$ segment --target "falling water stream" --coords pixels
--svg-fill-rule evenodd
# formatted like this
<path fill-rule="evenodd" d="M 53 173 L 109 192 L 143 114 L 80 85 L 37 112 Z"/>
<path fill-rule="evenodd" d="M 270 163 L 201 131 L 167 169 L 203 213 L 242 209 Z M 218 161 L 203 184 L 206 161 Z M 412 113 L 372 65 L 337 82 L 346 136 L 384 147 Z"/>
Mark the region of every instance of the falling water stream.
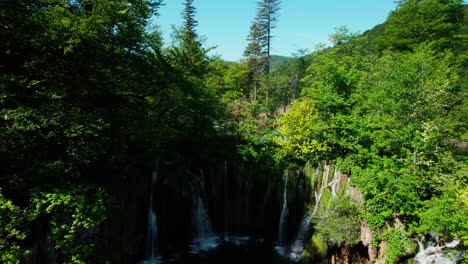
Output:
<path fill-rule="evenodd" d="M 334 167 L 334 176 L 332 182 L 331 182 L 326 186 L 329 186 L 330 187 L 332 196 L 335 198 L 339 195 L 337 195 L 337 191 L 340 181 L 340 174 L 337 167 L 335 165 Z"/>
<path fill-rule="evenodd" d="M 294 261 L 299 261 L 301 257 L 309 232 L 311 225 L 311 220 L 316 214 L 319 207 L 323 191 L 325 188 L 338 185 L 338 183 L 335 183 L 335 179 L 338 179 L 336 169 L 335 170 L 335 176 L 333 181 L 329 185 L 328 181 L 330 172 L 330 165 L 324 165 L 324 169 L 322 177 L 318 177 L 319 166 L 315 169 L 314 182 L 314 197 L 315 203 L 313 211 L 310 213 L 306 214 L 301 222 L 298 233 L 295 240 L 291 246 L 289 258 Z"/>
<path fill-rule="evenodd" d="M 425 237 L 418 241 L 419 250 L 417 254 L 414 259 L 414 262 L 418 264 L 428 264 L 432 263 L 441 264 L 455 264 L 459 262 L 463 257 L 461 253 L 457 253 L 450 250 L 456 248 L 460 244 L 460 240 L 455 240 L 449 243 L 441 244 L 439 239 L 436 235 L 432 235 L 428 241 L 425 241 Z"/>
<path fill-rule="evenodd" d="M 146 260 L 143 262 L 149 264 L 154 264 L 161 263 L 161 258 L 158 254 L 157 249 L 158 245 L 157 244 L 158 238 L 157 217 L 156 212 L 154 206 L 153 197 L 155 193 L 155 187 L 157 180 L 157 168 L 152 172 L 151 183 L 150 200 L 149 207 L 148 220 L 147 239 Z"/>
<path fill-rule="evenodd" d="M 158 243 L 157 213 L 154 205 L 154 201 L 157 177 L 156 169 L 152 174 L 151 185 L 151 190 L 149 202 L 146 258 L 143 262 L 152 264 L 171 263 L 240 263 L 245 262 L 250 263 L 254 261 L 260 263 L 291 263 L 299 261 L 305 246 L 311 233 L 311 221 L 318 212 L 324 189 L 330 188 L 332 197 L 336 197 L 341 178 L 335 165 L 332 180 L 331 175 L 332 165 L 320 165 L 316 167 L 310 184 L 314 197 L 314 207 L 304 215 L 299 225 L 297 234 L 292 244 L 288 244 L 287 226 L 290 208 L 288 206 L 288 185 L 292 185 L 296 182 L 288 177 L 291 176 L 287 173 L 283 176 L 282 203 L 277 230 L 277 242 L 259 237 L 236 233 L 236 228 L 229 224 L 236 223 L 236 212 L 242 212 L 242 208 L 233 213 L 233 203 L 240 199 L 231 192 L 242 194 L 242 185 L 236 181 L 238 186 L 232 190 L 227 160 L 224 160 L 223 171 L 221 177 L 224 190 L 218 197 L 224 200 L 217 204 L 223 207 L 224 213 L 216 228 L 218 233 L 214 230 L 207 205 L 209 201 L 205 189 L 206 184 L 204 173 L 200 169 L 200 177 L 193 175 L 196 180 L 192 187 L 193 192 L 192 209 L 193 236 L 186 249 L 182 248 L 178 251 L 161 248 L 164 253 L 164 261 L 162 257 L 163 253 L 158 252 Z M 308 190 L 303 188 L 304 178 L 298 185 L 300 190 Z M 217 223 L 214 215 L 213 223 Z M 425 252 L 430 252 L 427 248 Z"/>
<path fill-rule="evenodd" d="M 283 245 L 286 241 L 286 220 L 288 212 L 287 199 L 288 176 L 288 174 L 287 173 L 286 176 L 284 180 L 283 193 L 283 202 L 278 231 L 278 242 Z"/>
<path fill-rule="evenodd" d="M 223 239 L 226 240 L 228 235 L 229 220 L 228 219 L 229 208 L 228 195 L 228 162 L 225 158 L 224 163 L 224 196 L 225 194 L 224 201 L 224 235 Z"/>
<path fill-rule="evenodd" d="M 209 216 L 208 211 L 206 207 L 204 202 L 205 192 L 203 187 L 203 183 L 204 182 L 200 181 L 200 189 L 194 200 L 194 216 L 195 236 L 192 243 L 191 248 L 191 253 L 196 254 L 196 253 L 205 252 L 215 248 L 219 245 L 219 237 L 214 233 Z"/>
<path fill-rule="evenodd" d="M 284 179 L 283 194 L 283 201 L 278 230 L 278 244 L 275 248 L 277 252 L 281 255 L 285 255 L 286 251 L 285 242 L 286 244 L 286 223 L 288 212 L 287 196 L 288 180 L 288 175 L 286 172 L 286 175 Z"/>
<path fill-rule="evenodd" d="M 330 188 L 331 190 L 332 197 L 337 197 L 337 189 L 340 182 L 340 175 L 336 166 L 334 168 L 334 175 L 333 179 L 329 184 L 329 180 L 331 165 L 324 165 L 323 168 L 324 170 L 321 178 L 318 177 L 319 166 L 315 169 L 314 182 L 314 192 L 315 204 L 312 213 L 306 214 L 303 219 L 296 239 L 294 243 L 292 244 L 290 253 L 289 258 L 294 261 L 299 261 L 306 242 L 307 242 L 307 235 L 310 229 L 311 225 L 311 221 L 316 214 L 318 210 L 321 200 L 323 192 L 326 188 Z"/>

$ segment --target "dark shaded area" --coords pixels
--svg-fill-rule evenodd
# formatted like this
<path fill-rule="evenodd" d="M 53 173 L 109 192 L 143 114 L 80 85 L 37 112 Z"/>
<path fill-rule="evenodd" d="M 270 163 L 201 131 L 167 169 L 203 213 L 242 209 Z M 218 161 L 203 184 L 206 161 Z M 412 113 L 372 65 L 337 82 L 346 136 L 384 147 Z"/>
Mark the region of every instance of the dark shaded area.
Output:
<path fill-rule="evenodd" d="M 257 240 L 250 240 L 244 245 L 225 244 L 214 250 L 204 255 L 184 255 L 174 261 L 173 263 L 180 264 L 186 263 L 201 264 L 216 264 L 223 263 L 227 264 L 250 263 L 286 264 L 291 262 L 277 254 L 274 250 L 272 243 L 268 242 L 260 242 Z"/>

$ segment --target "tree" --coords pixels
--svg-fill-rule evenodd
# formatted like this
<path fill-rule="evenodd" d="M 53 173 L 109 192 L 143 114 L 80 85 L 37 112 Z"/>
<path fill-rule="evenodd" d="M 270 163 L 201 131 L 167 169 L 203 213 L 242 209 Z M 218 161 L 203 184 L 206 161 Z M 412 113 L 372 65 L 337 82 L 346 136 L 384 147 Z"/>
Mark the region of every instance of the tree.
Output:
<path fill-rule="evenodd" d="M 193 0 L 186 0 L 184 4 L 184 9 L 182 13 L 182 16 L 184 20 L 183 24 L 182 33 L 182 44 L 184 49 L 191 55 L 197 54 L 201 46 L 198 35 L 196 31 L 196 27 L 198 26 L 198 21 L 195 19 L 196 9 L 193 4 Z"/>
<path fill-rule="evenodd" d="M 398 7 L 395 11 L 391 12 L 388 18 L 384 36 L 380 40 L 384 47 L 390 47 L 396 50 L 413 50 L 419 44 L 423 42 L 431 43 L 435 47 L 441 50 L 448 48 L 455 48 L 464 42 L 458 38 L 457 34 L 463 22 L 462 0 L 406 0 L 399 2 Z"/>
<path fill-rule="evenodd" d="M 149 49 L 146 34 L 147 20 L 155 14 L 160 1 L 139 0 L 119 1 L 108 0 L 80 1 L 49 0 L 27 1 L 0 1 L 0 22 L 2 41 L 0 47 L 0 145 L 1 166 L 0 177 L 0 238 L 0 261 L 8 263 L 31 262 L 39 261 L 34 259 L 26 260 L 21 257 L 22 253 L 26 253 L 35 239 L 35 233 L 43 233 L 56 227 L 60 228 L 58 235 L 51 237 L 57 253 L 57 262 L 91 262 L 92 249 L 97 239 L 90 232 L 103 222 L 112 205 L 91 194 L 102 194 L 113 193 L 115 187 L 107 185 L 110 173 L 102 173 L 104 168 L 109 172 L 116 168 L 120 168 L 130 160 L 128 153 L 144 153 L 151 156 L 167 132 L 165 118 L 174 111 L 163 109 L 172 98 L 163 100 L 161 94 L 169 90 L 172 94 L 177 92 L 172 83 L 173 72 Z M 112 174 L 114 178 L 129 182 L 122 174 Z M 85 232 L 93 241 L 81 239 Z M 32 208 L 38 209 L 34 214 L 30 213 Z M 164 93 L 168 98 L 173 96 L 169 93 Z M 158 45 L 152 45 L 154 51 Z"/>
<path fill-rule="evenodd" d="M 324 157 L 330 149 L 324 141 L 323 138 L 322 131 L 325 124 L 320 120 L 318 112 L 312 100 L 305 98 L 301 98 L 303 99 L 292 101 L 288 109 L 278 120 L 279 125 L 278 132 L 280 133 L 281 137 L 278 143 L 281 147 L 281 152 L 284 157 L 288 158 L 292 161 L 301 161 L 305 162 L 313 160 L 315 161 Z"/>
<path fill-rule="evenodd" d="M 253 99 L 257 101 L 258 76 L 262 71 L 267 77 L 267 81 L 270 71 L 270 61 L 271 41 L 272 37 L 271 32 L 276 26 L 278 19 L 278 14 L 280 2 L 279 0 L 264 0 L 257 3 L 257 14 L 251 26 L 249 35 L 247 39 L 248 41 L 248 45 L 244 51 L 244 55 L 247 59 L 248 64 L 251 69 L 251 79 L 254 92 Z"/>
<path fill-rule="evenodd" d="M 257 100 L 258 75 L 262 66 L 264 63 L 264 58 L 262 58 L 262 49 L 260 41 L 261 34 L 257 23 L 253 23 L 250 29 L 250 33 L 247 39 L 248 41 L 248 45 L 244 51 L 244 55 L 247 59 L 247 64 L 250 70 L 250 81 L 253 85 L 253 101 Z"/>
<path fill-rule="evenodd" d="M 196 30 L 198 23 L 196 19 L 195 20 L 196 9 L 193 4 L 193 0 L 188 0 L 184 2 L 184 9 L 181 14 L 183 18 L 183 25 L 179 28 L 173 28 L 173 33 L 172 38 L 173 42 L 172 46 L 168 51 L 170 55 L 170 60 L 173 64 L 172 65 L 187 77 L 192 77 L 201 78 L 207 73 L 209 60 L 207 54 L 209 50 L 202 47 L 202 41 Z"/>
<path fill-rule="evenodd" d="M 247 39 L 249 43 L 244 52 L 244 57 L 245 55 L 250 63 L 251 61 L 252 71 L 262 71 L 267 74 L 270 72 L 270 61 L 271 41 L 272 37 L 271 32 L 276 26 L 278 19 L 278 15 L 280 0 L 264 0 L 257 3 L 257 14 L 251 26 L 249 35 Z"/>
<path fill-rule="evenodd" d="M 271 57 L 270 58 L 271 46 L 271 42 L 272 36 L 271 32 L 276 26 L 279 16 L 278 12 L 280 8 L 280 0 L 264 0 L 257 3 L 258 7 L 257 12 L 256 22 L 258 26 L 260 34 L 260 44 L 262 48 L 262 52 L 265 59 L 265 65 L 264 72 L 268 75 L 270 71 Z"/>
<path fill-rule="evenodd" d="M 184 4 L 184 10 L 182 14 L 182 15 L 184 19 L 184 24 L 183 29 L 184 39 L 189 40 L 195 40 L 199 37 L 198 36 L 195 29 L 198 24 L 198 22 L 194 17 L 196 13 L 196 9 L 193 5 L 193 0 L 186 0 Z"/>

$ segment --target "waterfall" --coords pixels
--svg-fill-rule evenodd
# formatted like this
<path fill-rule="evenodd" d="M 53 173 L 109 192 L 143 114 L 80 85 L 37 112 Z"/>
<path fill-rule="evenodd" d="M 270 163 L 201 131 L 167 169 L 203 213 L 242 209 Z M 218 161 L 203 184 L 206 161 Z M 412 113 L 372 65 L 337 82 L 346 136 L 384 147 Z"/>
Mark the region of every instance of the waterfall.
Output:
<path fill-rule="evenodd" d="M 306 237 L 311 225 L 311 221 L 315 213 L 315 209 L 314 212 L 309 214 L 305 215 L 301 222 L 301 223 L 297 237 L 291 247 L 289 258 L 294 261 L 299 261 L 306 242 Z"/>
<path fill-rule="evenodd" d="M 316 213 L 320 204 L 321 199 L 324 188 L 328 187 L 328 181 L 330 170 L 330 166 L 328 165 L 324 165 L 324 169 L 320 183 L 318 182 L 317 175 L 316 176 L 316 181 L 314 193 L 315 201 L 314 209 L 311 215 L 310 216 L 309 224 L 310 226 L 310 221 Z M 318 170 L 316 170 L 316 173 L 318 173 Z"/>
<path fill-rule="evenodd" d="M 155 208 L 154 210 L 153 198 L 155 191 L 155 187 L 157 180 L 157 165 L 154 171 L 153 170 L 151 181 L 150 201 L 149 206 L 148 221 L 147 238 L 147 242 L 146 255 L 147 259 L 143 263 L 154 264 L 162 262 L 159 255 L 158 257 L 157 248 L 158 233 L 157 222 L 157 218 Z"/>
<path fill-rule="evenodd" d="M 318 176 L 319 167 L 317 167 L 315 171 L 314 180 L 314 193 L 315 203 L 314 208 L 312 212 L 305 215 L 301 223 L 296 239 L 292 245 L 289 256 L 291 260 L 295 261 L 299 261 L 306 242 L 307 236 L 311 225 L 311 221 L 317 212 L 319 207 L 322 194 L 324 189 L 330 186 L 333 182 L 329 184 L 328 182 L 330 171 L 330 165 L 324 165 L 324 170 L 320 179 Z"/>
<path fill-rule="evenodd" d="M 425 245 L 424 241 L 424 237 L 418 241 L 419 250 L 414 259 L 415 263 L 422 264 L 434 263 L 443 264 L 455 264 L 463 258 L 461 252 L 457 254 L 453 252 L 449 251 L 449 249 L 454 249 L 459 245 L 460 241 L 456 240 L 446 244 L 440 245 L 440 241 L 437 236 L 431 235 L 431 239 Z"/>
<path fill-rule="evenodd" d="M 195 212 L 194 217 L 196 238 L 202 239 L 207 237 L 213 234 L 213 230 L 211 224 L 206 207 L 205 206 L 203 200 L 201 196 L 197 196 L 197 198 L 195 204 Z"/>
<path fill-rule="evenodd" d="M 340 172 L 339 174 L 338 169 L 335 165 L 334 167 L 334 176 L 332 182 L 331 182 L 327 185 L 330 187 L 332 196 L 335 198 L 337 197 L 337 189 L 339 185 L 340 181 Z"/>
<path fill-rule="evenodd" d="M 288 212 L 287 201 L 287 193 L 288 179 L 288 175 L 286 172 L 286 176 L 284 181 L 283 194 L 283 204 L 281 213 L 280 218 L 278 236 L 278 240 L 280 244 L 284 244 L 286 241 L 286 220 Z"/>
<path fill-rule="evenodd" d="M 294 242 L 291 247 L 290 255 L 290 259 L 295 261 L 299 261 L 304 247 L 306 242 L 307 234 L 310 228 L 312 219 L 315 215 L 317 211 L 320 201 L 323 189 L 322 186 L 324 182 L 327 183 L 328 179 L 329 167 L 326 165 L 324 166 L 328 168 L 328 170 L 323 172 L 321 180 L 318 177 L 319 166 L 315 169 L 314 180 L 314 185 L 315 205 L 313 211 L 306 214 L 303 218 L 301 222 L 297 236 Z"/>
<path fill-rule="evenodd" d="M 202 251 L 208 251 L 211 249 L 216 248 L 219 244 L 219 238 L 214 234 L 213 230 L 207 209 L 204 202 L 204 197 L 206 197 L 203 185 L 203 181 L 199 181 L 200 186 L 200 190 L 195 194 L 196 196 L 194 200 L 194 219 L 195 236 L 192 243 L 191 248 L 191 253 L 198 253 Z"/>
<path fill-rule="evenodd" d="M 224 161 L 224 240 L 226 240 L 228 235 L 228 229 L 229 225 L 228 216 L 229 211 L 228 194 L 228 181 L 227 183 L 228 177 L 228 162 L 226 158 Z"/>

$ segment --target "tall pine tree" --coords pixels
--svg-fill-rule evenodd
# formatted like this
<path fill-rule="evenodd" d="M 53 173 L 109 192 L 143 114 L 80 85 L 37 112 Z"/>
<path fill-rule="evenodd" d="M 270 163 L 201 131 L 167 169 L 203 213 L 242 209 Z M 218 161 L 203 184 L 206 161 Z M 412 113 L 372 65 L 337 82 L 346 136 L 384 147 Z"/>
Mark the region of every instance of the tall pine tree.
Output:
<path fill-rule="evenodd" d="M 199 42 L 198 41 L 198 35 L 195 28 L 198 26 L 198 21 L 195 19 L 196 9 L 193 5 L 193 0 L 186 0 L 184 4 L 184 9 L 182 13 L 182 14 L 184 21 L 182 32 L 183 43 L 186 49 L 187 47 L 190 51 L 190 49 L 195 48 L 199 48 L 200 46 Z"/>
<path fill-rule="evenodd" d="M 257 77 L 260 72 L 263 65 L 265 65 L 264 57 L 262 55 L 262 47 L 260 42 L 261 34 L 257 23 L 253 23 L 250 29 L 250 33 L 247 39 L 249 43 L 244 52 L 244 55 L 247 59 L 247 64 L 250 71 L 250 81 L 253 86 L 253 100 L 255 101 L 257 98 Z"/>
<path fill-rule="evenodd" d="M 195 18 L 196 10 L 195 6 L 193 4 L 194 0 L 186 0 L 184 3 L 184 10 L 182 11 L 183 23 L 182 29 L 179 33 L 178 37 L 180 42 L 179 59 L 178 59 L 182 67 L 185 68 L 186 73 L 192 76 L 202 76 L 206 71 L 207 64 L 207 60 L 206 56 L 207 50 L 203 48 L 200 39 L 196 30 L 197 25 L 198 27 L 198 22 Z"/>
<path fill-rule="evenodd" d="M 276 26 L 279 16 L 278 12 L 280 8 L 280 0 L 265 0 L 256 3 L 258 4 L 256 21 L 261 34 L 260 39 L 260 43 L 262 47 L 262 51 L 265 58 L 265 65 L 264 72 L 269 75 L 271 64 L 271 55 L 270 57 L 271 47 L 272 31 Z"/>
<path fill-rule="evenodd" d="M 257 83 L 259 75 L 262 71 L 264 73 L 267 79 L 267 87 L 269 82 L 269 75 L 271 67 L 271 49 L 272 31 L 276 26 L 279 16 L 278 12 L 280 8 L 280 0 L 264 0 L 257 3 L 257 14 L 251 26 L 249 35 L 247 39 L 248 41 L 248 45 L 244 51 L 244 55 L 247 59 L 248 64 L 251 72 L 251 79 L 254 91 L 253 99 L 257 100 Z M 267 98 L 268 96 L 268 86 L 267 88 Z"/>
<path fill-rule="evenodd" d="M 278 12 L 280 8 L 280 0 L 264 0 L 257 3 L 257 14 L 253 22 L 248 39 L 249 43 L 244 54 L 250 62 L 253 59 L 259 62 L 258 66 L 265 74 L 269 74 L 271 66 L 271 49 L 272 31 L 276 26 L 279 16 Z"/>

